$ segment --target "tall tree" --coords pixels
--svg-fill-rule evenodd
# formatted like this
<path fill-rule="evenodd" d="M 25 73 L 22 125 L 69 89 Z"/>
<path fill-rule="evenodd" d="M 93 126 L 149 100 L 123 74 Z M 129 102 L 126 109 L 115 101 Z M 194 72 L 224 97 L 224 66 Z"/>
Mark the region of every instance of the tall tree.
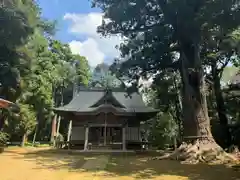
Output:
<path fill-rule="evenodd" d="M 228 126 L 227 109 L 225 103 L 221 85 L 221 81 L 224 70 L 229 64 L 236 64 L 238 57 L 238 50 L 237 50 L 240 39 L 239 32 L 235 31 L 224 38 L 220 38 L 224 36 L 219 30 L 215 30 L 213 35 L 209 39 L 205 40 L 202 46 L 201 54 L 201 58 L 203 59 L 205 65 L 210 68 L 210 75 L 207 76 L 207 79 L 212 83 L 213 89 L 214 94 L 216 102 L 216 106 L 221 130 L 221 137 L 217 138 L 218 143 L 224 148 L 228 148 L 231 144 L 231 136 L 230 131 Z"/>
<path fill-rule="evenodd" d="M 175 73 L 171 71 L 161 71 L 155 78 L 156 83 L 152 84 L 150 87 L 146 87 L 144 93 L 146 97 L 148 104 L 160 110 L 160 112 L 157 117 L 150 120 L 151 128 L 152 133 L 151 134 L 155 145 L 163 145 L 163 143 L 170 144 L 175 146 L 180 142 L 181 144 L 182 134 L 182 124 L 181 101 L 181 95 L 180 90 L 181 86 L 180 82 L 179 74 Z M 161 142 L 156 142 L 159 140 Z"/>
<path fill-rule="evenodd" d="M 112 71 L 111 73 L 110 66 L 104 63 L 100 63 L 102 64 L 98 64 L 93 71 L 92 79 L 91 82 L 90 86 L 94 86 L 98 85 L 102 87 L 107 87 L 116 88 L 120 87 L 122 83 L 121 82 L 116 76 Z"/>
<path fill-rule="evenodd" d="M 189 144 L 193 142 L 193 146 L 181 146 L 182 151 L 179 151 L 181 155 L 190 153 L 190 156 L 184 156 L 185 159 L 195 160 L 199 161 L 205 158 L 198 158 L 204 156 L 201 150 L 204 149 L 210 151 L 214 149 L 215 153 L 221 152 L 221 148 L 216 143 L 212 136 L 206 100 L 203 62 L 200 55 L 203 42 L 212 37 L 216 29 L 220 29 L 223 35 L 222 40 L 228 34 L 235 30 L 239 26 L 240 8 L 238 1 L 219 0 L 213 1 L 185 0 L 187 1 L 174 0 L 170 1 L 164 0 L 136 1 L 129 0 L 123 1 L 111 0 L 93 0 L 93 5 L 101 8 L 104 12 L 107 19 L 98 30 L 104 35 L 109 34 L 120 34 L 125 36 L 126 41 L 121 48 L 123 57 L 129 57 L 127 62 L 123 63 L 121 71 L 126 72 L 132 78 L 140 79 L 138 78 L 149 73 L 157 73 L 158 69 L 172 68 L 180 71 L 183 87 L 183 113 L 184 141 Z M 176 51 L 180 56 L 176 59 Z M 200 153 L 201 155 L 195 155 Z"/>
<path fill-rule="evenodd" d="M 34 4 L 29 1 L 24 2 L 16 1 L 11 2 L 7 1 L 3 1 L 0 10 L 1 16 L 3 20 L 1 27 L 0 39 L 1 37 L 0 52 L 1 63 L 0 66 L 0 73 L 1 95 L 10 100 L 15 100 L 16 98 L 12 92 L 18 88 L 19 84 L 19 79 L 20 73 L 17 67 L 21 64 L 20 60 L 21 52 L 18 51 L 19 47 L 25 44 L 27 39 L 29 35 L 33 33 L 34 24 L 30 21 L 30 17 L 33 13 L 32 9 L 33 9 Z M 28 10 L 24 9 L 28 6 Z"/>
<path fill-rule="evenodd" d="M 75 60 L 75 64 L 76 74 L 75 82 L 79 84 L 80 83 L 81 83 L 85 85 L 87 85 L 89 83 L 90 75 L 90 69 L 87 59 L 85 57 L 78 55 L 73 55 L 73 60 Z"/>
<path fill-rule="evenodd" d="M 30 0 L 26 0 L 22 1 L 18 0 L 11 1 L 3 0 L 0 7 L 1 21 L 1 25 L 0 40 L 1 38 L 0 47 L 0 96 L 1 96 L 11 101 L 15 102 L 18 97 L 20 93 L 21 86 L 20 79 L 21 74 L 26 73 L 29 69 L 30 60 L 29 55 L 29 50 L 25 48 L 25 46 L 28 40 L 29 36 L 33 34 L 35 26 L 36 28 L 39 22 L 38 8 L 35 2 Z M 3 127 L 1 126 L 6 118 L 5 112 L 2 112 L 0 116 L 0 129 Z"/>

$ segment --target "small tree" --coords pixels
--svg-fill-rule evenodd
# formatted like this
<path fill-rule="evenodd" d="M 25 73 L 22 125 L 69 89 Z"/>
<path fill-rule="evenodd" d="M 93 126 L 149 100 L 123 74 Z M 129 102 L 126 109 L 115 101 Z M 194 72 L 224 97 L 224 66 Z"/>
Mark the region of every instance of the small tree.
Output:
<path fill-rule="evenodd" d="M 178 128 L 177 124 L 173 118 L 169 113 L 159 113 L 156 118 L 155 118 L 150 121 L 149 122 L 150 127 L 149 140 L 153 146 L 159 148 L 159 149 L 163 149 L 174 146 L 175 148 L 176 146 L 176 140 L 178 136 Z"/>
<path fill-rule="evenodd" d="M 90 86 L 96 87 L 96 85 L 100 85 L 100 86 L 105 88 L 108 87 L 112 88 L 116 88 L 120 87 L 122 83 L 121 82 L 111 70 L 108 64 L 103 63 L 98 65 L 97 66 L 93 71 L 93 75 L 92 79 L 90 83 Z"/>
<path fill-rule="evenodd" d="M 36 115 L 33 109 L 30 105 L 25 104 L 21 104 L 20 107 L 21 108 L 17 121 L 19 121 L 19 122 L 16 127 L 18 131 L 22 137 L 22 144 L 20 145 L 24 146 L 24 145 L 27 140 L 28 135 L 33 131 L 36 125 Z"/>

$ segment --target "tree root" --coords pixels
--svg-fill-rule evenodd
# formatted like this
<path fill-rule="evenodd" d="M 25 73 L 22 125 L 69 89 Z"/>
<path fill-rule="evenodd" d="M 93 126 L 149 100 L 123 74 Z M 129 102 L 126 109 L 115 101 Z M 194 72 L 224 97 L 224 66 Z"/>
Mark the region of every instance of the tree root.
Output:
<path fill-rule="evenodd" d="M 239 160 L 238 159 L 232 155 L 227 153 L 213 140 L 197 140 L 196 142 L 192 144 L 182 143 L 182 145 L 176 150 L 173 153 L 169 154 L 156 158 L 156 159 L 160 160 L 165 159 L 178 160 L 182 162 L 182 163 L 193 164 L 201 163 L 218 164 L 230 164 L 235 163 Z"/>

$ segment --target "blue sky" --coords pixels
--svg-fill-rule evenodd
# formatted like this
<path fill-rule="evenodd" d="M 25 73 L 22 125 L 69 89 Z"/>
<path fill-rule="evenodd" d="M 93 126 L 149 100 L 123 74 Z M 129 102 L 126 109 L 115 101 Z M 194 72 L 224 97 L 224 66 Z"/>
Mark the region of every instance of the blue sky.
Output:
<path fill-rule="evenodd" d="M 102 14 L 100 10 L 101 9 L 91 8 L 91 4 L 89 0 L 38 0 L 39 4 L 42 9 L 42 17 L 52 20 L 57 20 L 57 32 L 55 38 L 69 44 L 71 49 L 73 53 L 82 55 L 87 57 L 88 61 L 91 66 L 95 66 L 100 63 L 105 62 L 110 63 L 120 53 L 114 47 L 119 44 L 121 40 L 119 37 L 102 38 L 96 31 L 97 26 L 101 24 L 102 18 Z"/>

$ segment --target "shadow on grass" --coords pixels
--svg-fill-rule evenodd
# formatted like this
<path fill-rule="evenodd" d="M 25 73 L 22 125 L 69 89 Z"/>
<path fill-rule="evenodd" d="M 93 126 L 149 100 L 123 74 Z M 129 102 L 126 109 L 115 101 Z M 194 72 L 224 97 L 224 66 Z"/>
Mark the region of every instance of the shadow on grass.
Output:
<path fill-rule="evenodd" d="M 26 161 L 35 161 L 37 164 L 39 169 L 44 168 L 57 170 L 64 169 L 75 172 L 88 171 L 96 173 L 99 171 L 95 169 L 91 170 L 87 170 L 83 168 L 84 163 L 91 159 L 97 159 L 101 155 L 110 156 L 106 167 L 103 174 L 98 175 L 101 176 L 114 177 L 125 176 L 129 176 L 138 179 L 148 179 L 152 178 L 169 176 L 170 178 L 173 177 L 185 178 L 191 180 L 240 180 L 240 173 L 234 170 L 223 165 L 208 165 L 204 164 L 192 165 L 181 164 L 181 163 L 177 161 L 163 160 L 153 160 L 145 155 L 129 154 L 125 154 L 119 153 L 115 154 L 93 153 L 77 153 L 66 151 L 50 149 L 23 153 L 21 157 L 16 155 L 16 158 L 22 158 Z"/>

